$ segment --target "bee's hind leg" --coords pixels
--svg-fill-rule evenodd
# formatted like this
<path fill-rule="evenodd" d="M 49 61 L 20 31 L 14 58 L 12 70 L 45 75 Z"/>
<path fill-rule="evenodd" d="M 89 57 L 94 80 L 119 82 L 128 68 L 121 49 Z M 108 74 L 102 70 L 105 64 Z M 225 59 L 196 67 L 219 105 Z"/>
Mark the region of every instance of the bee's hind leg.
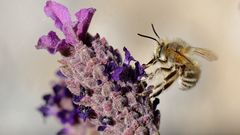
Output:
<path fill-rule="evenodd" d="M 155 86 L 153 91 L 150 95 L 149 97 L 152 98 L 157 96 L 161 94 L 163 90 L 164 91 L 165 90 L 172 85 L 173 82 L 177 79 L 178 75 L 178 71 L 176 70 L 173 71 L 167 75 L 164 79 L 164 81 Z"/>
<path fill-rule="evenodd" d="M 159 73 L 163 71 L 170 72 L 171 72 L 171 71 L 173 67 L 172 66 L 170 67 L 163 67 L 157 68 L 154 72 L 150 72 L 152 73 L 146 75 L 148 79 L 149 80 L 153 79 L 154 76 Z"/>
<path fill-rule="evenodd" d="M 157 69 L 153 72 L 151 72 L 151 73 L 146 75 L 146 79 L 143 81 L 146 82 L 146 80 L 152 80 L 155 75 L 162 71 L 165 71 L 170 72 L 171 71 L 173 67 L 172 66 L 170 67 L 161 67 Z M 140 96 L 144 96 L 150 93 L 152 93 L 157 90 L 154 90 L 150 92 L 149 91 L 145 91 L 139 94 Z M 172 74 L 171 73 L 166 77 L 164 78 L 164 82 L 167 82 L 165 81 L 169 79 L 167 78 L 171 78 Z M 159 84 L 152 89 L 156 89 L 160 87 L 162 87 L 160 86 L 164 84 L 161 83 Z"/>

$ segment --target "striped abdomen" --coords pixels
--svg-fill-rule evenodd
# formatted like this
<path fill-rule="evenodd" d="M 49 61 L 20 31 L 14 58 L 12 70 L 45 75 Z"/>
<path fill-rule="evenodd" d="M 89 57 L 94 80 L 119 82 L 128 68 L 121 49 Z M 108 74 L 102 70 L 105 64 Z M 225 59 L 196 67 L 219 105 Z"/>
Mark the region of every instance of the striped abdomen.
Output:
<path fill-rule="evenodd" d="M 179 80 L 180 89 L 185 90 L 187 90 L 195 86 L 199 79 L 200 75 L 200 71 L 199 67 L 195 66 L 194 67 L 188 68 L 183 69 L 182 73 L 179 77 L 179 78 L 178 82 Z"/>

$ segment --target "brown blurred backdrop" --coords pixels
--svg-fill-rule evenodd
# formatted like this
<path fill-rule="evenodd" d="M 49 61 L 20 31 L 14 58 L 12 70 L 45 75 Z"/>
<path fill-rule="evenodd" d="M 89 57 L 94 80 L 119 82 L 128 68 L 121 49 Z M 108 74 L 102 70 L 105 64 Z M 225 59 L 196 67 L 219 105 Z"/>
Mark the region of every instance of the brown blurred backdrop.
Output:
<path fill-rule="evenodd" d="M 208 62 L 202 59 L 199 59 L 202 70 L 202 76 L 197 86 L 190 91 L 184 92 L 177 90 L 177 85 L 172 86 L 170 90 L 160 96 L 161 103 L 159 107 L 162 115 L 161 120 L 161 135 L 217 135 L 221 134 L 226 135 L 240 134 L 240 87 L 239 89 L 240 79 L 240 19 L 239 0 L 120 0 L 116 1 L 104 0 L 57 0 L 69 7 L 72 14 L 84 7 L 95 7 L 97 11 L 91 24 L 90 31 L 93 34 L 97 32 L 106 37 L 110 44 L 117 48 L 121 49 L 124 45 L 131 51 L 133 56 L 141 62 L 145 63 L 151 58 L 154 47 L 154 42 L 136 36 L 136 33 L 140 33 L 153 35 L 150 24 L 153 23 L 161 37 L 168 37 L 170 38 L 179 37 L 187 41 L 194 46 L 208 48 L 214 51 L 218 54 L 219 58 L 217 62 Z M 60 55 L 54 56 L 49 56 L 46 51 L 39 51 L 35 50 L 34 46 L 40 36 L 55 28 L 52 21 L 44 15 L 43 8 L 45 0 L 1 0 L 0 3 L 0 110 L 0 135 L 54 135 L 61 126 L 53 119 L 44 121 L 41 116 L 36 110 L 37 106 L 42 103 L 41 96 L 50 91 L 49 81 L 55 78 L 54 73 L 59 64 L 56 62 Z"/>

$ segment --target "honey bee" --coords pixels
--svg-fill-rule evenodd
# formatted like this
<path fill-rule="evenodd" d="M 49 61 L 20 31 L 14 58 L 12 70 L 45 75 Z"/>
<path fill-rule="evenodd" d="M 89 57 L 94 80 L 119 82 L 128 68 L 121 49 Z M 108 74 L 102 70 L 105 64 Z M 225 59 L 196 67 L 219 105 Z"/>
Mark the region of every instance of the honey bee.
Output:
<path fill-rule="evenodd" d="M 195 47 L 193 47 L 189 45 L 184 41 L 180 39 L 170 41 L 166 40 L 160 38 L 155 29 L 153 24 L 151 24 L 154 33 L 158 39 L 148 36 L 142 34 L 138 34 L 139 36 L 151 39 L 157 42 L 157 47 L 155 50 L 153 58 L 146 64 L 144 64 L 144 68 L 146 69 L 156 64 L 156 63 L 160 63 L 160 66 L 154 71 L 146 75 L 146 79 L 151 80 L 156 76 L 163 71 L 168 74 L 166 74 L 163 79 L 163 82 L 159 82 L 154 86 L 153 90 L 149 96 L 151 97 L 155 97 L 162 93 L 165 90 L 175 82 L 175 80 L 178 80 L 179 84 L 179 88 L 182 90 L 187 90 L 195 86 L 198 81 L 199 80 L 201 71 L 199 66 L 196 61 L 192 59 L 192 55 L 197 55 L 202 57 L 209 61 L 213 61 L 217 60 L 217 56 L 211 51 L 206 49 Z"/>

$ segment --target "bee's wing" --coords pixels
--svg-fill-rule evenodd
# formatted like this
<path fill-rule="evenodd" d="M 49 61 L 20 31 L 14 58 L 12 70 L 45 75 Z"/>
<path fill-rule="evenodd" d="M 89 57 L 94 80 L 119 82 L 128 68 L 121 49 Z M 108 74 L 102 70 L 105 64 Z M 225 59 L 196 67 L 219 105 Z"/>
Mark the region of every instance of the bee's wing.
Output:
<path fill-rule="evenodd" d="M 168 49 L 168 53 L 172 54 L 176 54 L 173 56 L 175 57 L 175 61 L 176 63 L 185 64 L 194 64 L 194 63 L 190 57 L 184 56 L 186 55 L 182 53 L 171 49 Z"/>
<path fill-rule="evenodd" d="M 208 60 L 209 61 L 214 61 L 218 59 L 219 58 L 215 55 L 217 54 L 215 54 L 211 51 L 206 49 L 194 47 L 191 47 L 191 51 L 192 53 L 200 56 Z"/>

